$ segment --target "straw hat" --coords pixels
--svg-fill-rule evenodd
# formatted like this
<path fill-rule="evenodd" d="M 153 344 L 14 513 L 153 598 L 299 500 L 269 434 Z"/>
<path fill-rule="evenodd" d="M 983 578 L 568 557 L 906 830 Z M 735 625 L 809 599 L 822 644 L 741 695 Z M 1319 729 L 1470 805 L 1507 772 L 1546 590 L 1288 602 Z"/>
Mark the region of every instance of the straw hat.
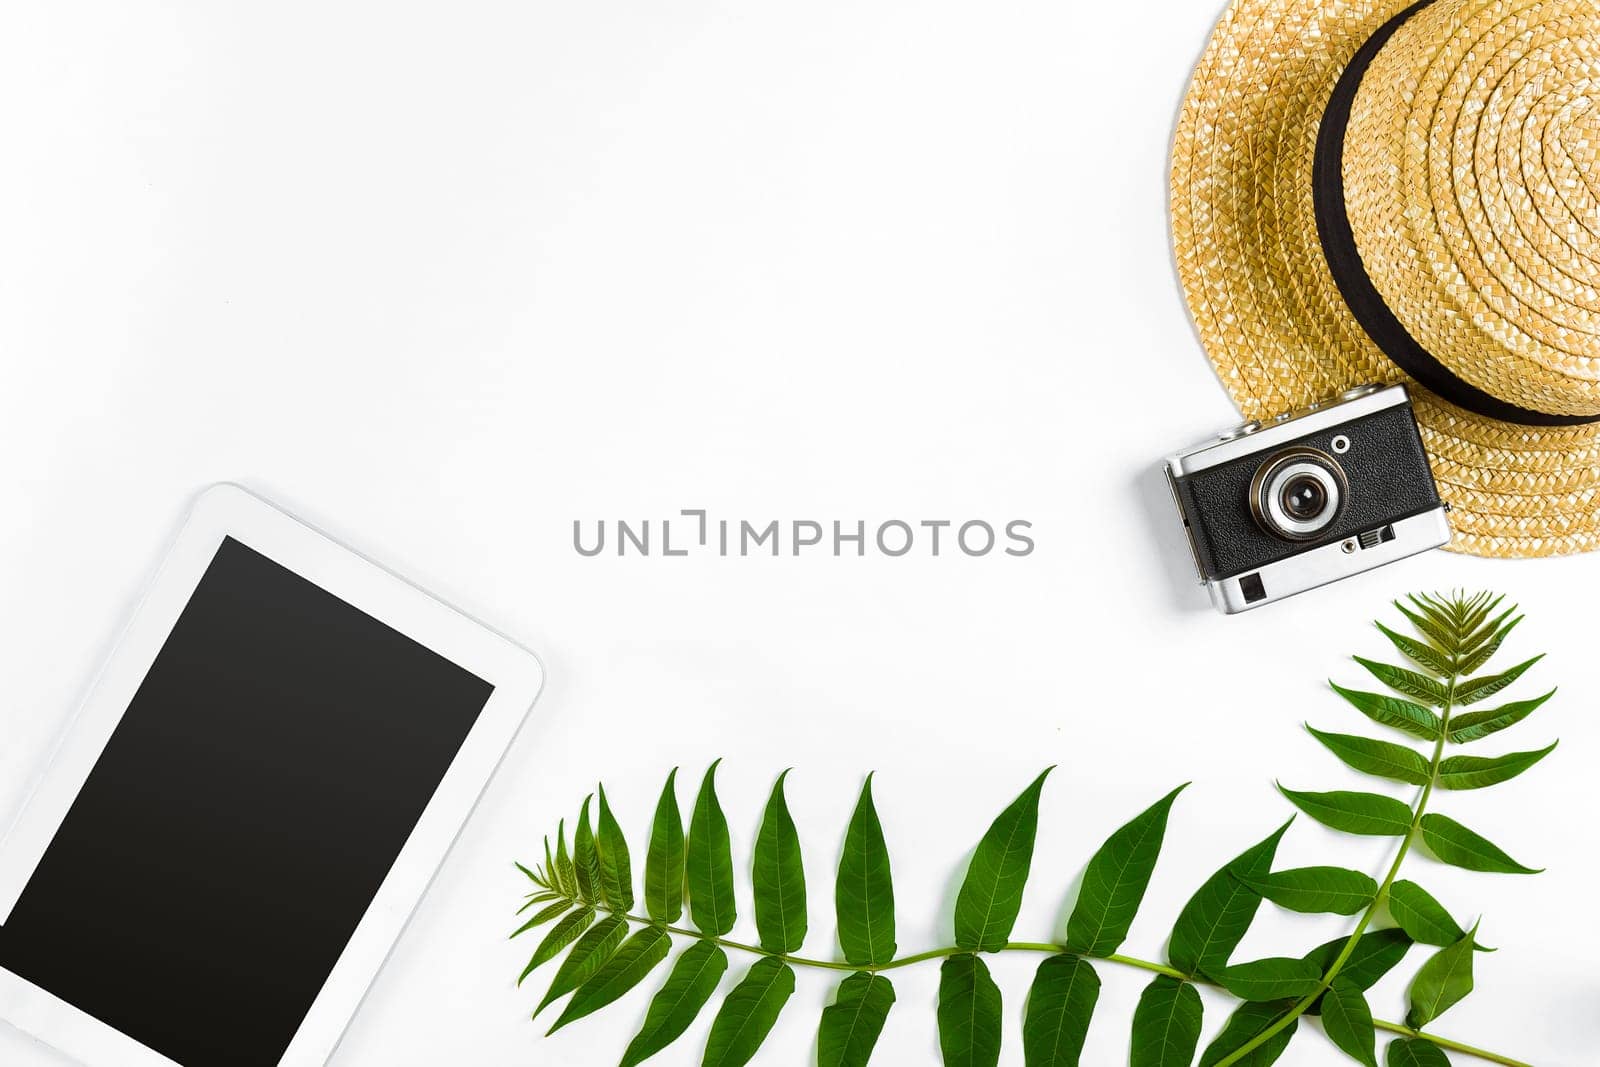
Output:
<path fill-rule="evenodd" d="M 1441 495 L 1451 506 L 1456 550 L 1496 557 L 1551 555 L 1600 547 L 1600 0 L 1341 0 L 1232 0 L 1194 73 L 1175 133 L 1170 207 L 1178 271 L 1199 333 L 1219 376 L 1247 418 L 1287 411 L 1365 381 L 1408 381 Z"/>

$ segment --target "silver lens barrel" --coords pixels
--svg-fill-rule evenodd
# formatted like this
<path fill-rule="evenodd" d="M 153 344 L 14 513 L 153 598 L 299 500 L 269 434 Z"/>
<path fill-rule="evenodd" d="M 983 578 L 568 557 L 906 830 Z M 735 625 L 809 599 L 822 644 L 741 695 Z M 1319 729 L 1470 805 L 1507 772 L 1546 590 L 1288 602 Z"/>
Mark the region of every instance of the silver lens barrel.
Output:
<path fill-rule="evenodd" d="M 1331 456 L 1313 449 L 1291 449 L 1269 458 L 1256 473 L 1250 489 L 1250 505 L 1257 522 L 1269 533 L 1285 540 L 1302 541 L 1315 538 L 1333 522 L 1342 509 L 1347 493 L 1347 483 L 1342 469 Z"/>

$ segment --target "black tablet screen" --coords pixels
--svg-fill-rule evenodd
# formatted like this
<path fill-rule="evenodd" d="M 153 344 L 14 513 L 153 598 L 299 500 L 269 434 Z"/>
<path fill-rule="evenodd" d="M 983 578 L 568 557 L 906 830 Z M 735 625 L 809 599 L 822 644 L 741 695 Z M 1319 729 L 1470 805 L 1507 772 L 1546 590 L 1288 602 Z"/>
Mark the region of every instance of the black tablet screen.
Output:
<path fill-rule="evenodd" d="M 235 540 L 222 544 L 0 933 L 0 965 L 187 1067 L 267 1067 L 278 1061 L 490 695 L 488 683 Z"/>

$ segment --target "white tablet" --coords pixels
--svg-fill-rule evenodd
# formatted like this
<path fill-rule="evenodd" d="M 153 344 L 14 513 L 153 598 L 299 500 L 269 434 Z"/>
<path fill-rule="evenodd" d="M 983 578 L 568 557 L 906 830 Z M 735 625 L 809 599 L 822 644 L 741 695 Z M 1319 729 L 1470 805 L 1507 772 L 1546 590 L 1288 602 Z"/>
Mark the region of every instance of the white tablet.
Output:
<path fill-rule="evenodd" d="M 0 845 L 0 1017 L 92 1067 L 307 1067 L 325 1062 L 536 696 L 543 676 L 535 656 L 235 486 L 219 486 L 202 495 L 139 609 L 32 796 Z"/>

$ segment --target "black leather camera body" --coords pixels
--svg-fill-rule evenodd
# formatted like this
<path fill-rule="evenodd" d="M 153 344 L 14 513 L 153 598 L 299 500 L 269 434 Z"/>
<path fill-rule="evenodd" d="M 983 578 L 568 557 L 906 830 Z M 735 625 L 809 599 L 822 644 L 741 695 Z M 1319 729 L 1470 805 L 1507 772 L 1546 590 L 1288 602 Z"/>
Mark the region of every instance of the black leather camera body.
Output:
<path fill-rule="evenodd" d="M 1329 401 L 1264 422 L 1248 422 L 1168 459 L 1166 471 L 1200 577 L 1217 608 L 1226 613 L 1243 611 L 1449 542 L 1450 530 L 1404 385 L 1358 387 Z"/>

